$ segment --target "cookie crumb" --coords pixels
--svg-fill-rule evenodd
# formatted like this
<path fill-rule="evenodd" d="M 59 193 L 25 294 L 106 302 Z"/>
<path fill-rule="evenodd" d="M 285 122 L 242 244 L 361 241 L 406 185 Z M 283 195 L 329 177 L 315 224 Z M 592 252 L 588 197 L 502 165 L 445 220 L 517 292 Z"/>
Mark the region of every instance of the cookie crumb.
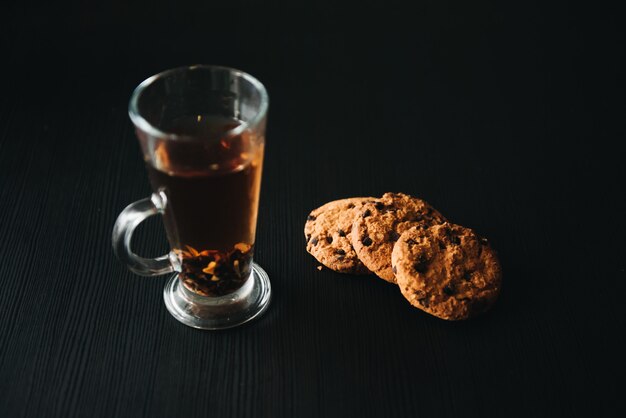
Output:
<path fill-rule="evenodd" d="M 324 268 L 323 267 L 322 265 L 318 265 L 317 268 L 318 271 L 320 271 Z"/>

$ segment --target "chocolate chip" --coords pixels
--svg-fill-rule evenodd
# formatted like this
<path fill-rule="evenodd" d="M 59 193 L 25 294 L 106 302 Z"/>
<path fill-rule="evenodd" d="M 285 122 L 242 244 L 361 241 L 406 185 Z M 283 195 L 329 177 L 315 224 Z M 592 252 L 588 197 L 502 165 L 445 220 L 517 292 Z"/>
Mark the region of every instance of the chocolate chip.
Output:
<path fill-rule="evenodd" d="M 308 215 L 307 217 L 307 221 L 312 221 L 316 220 L 316 217 L 311 215 Z"/>
<path fill-rule="evenodd" d="M 314 246 L 318 244 L 318 239 L 317 237 L 313 237 L 311 241 L 312 245 L 314 245 Z"/>
<path fill-rule="evenodd" d="M 392 270 L 394 274 L 397 274 L 397 270 L 395 266 L 392 266 Z"/>
<path fill-rule="evenodd" d="M 447 249 L 446 248 L 446 244 L 443 241 L 439 241 L 439 248 L 443 250 Z"/>
<path fill-rule="evenodd" d="M 488 240 L 485 238 L 481 238 L 480 241 L 481 244 L 484 245 L 488 245 Z"/>
<path fill-rule="evenodd" d="M 366 246 L 370 246 L 372 243 L 371 237 L 367 236 L 362 239 L 362 244 Z"/>
<path fill-rule="evenodd" d="M 419 273 L 425 273 L 428 269 L 429 260 L 428 259 L 424 254 L 421 254 L 414 265 L 414 269 Z"/>
<path fill-rule="evenodd" d="M 341 237 L 345 237 L 346 235 L 346 233 L 341 229 L 338 230 L 338 235 Z"/>
<path fill-rule="evenodd" d="M 381 202 L 377 202 L 375 205 L 375 207 L 377 210 L 381 210 L 384 209 L 385 205 Z"/>
<path fill-rule="evenodd" d="M 342 256 L 346 254 L 344 250 L 342 249 L 337 249 L 336 251 L 335 249 L 335 254 L 341 255 Z"/>
<path fill-rule="evenodd" d="M 422 259 L 420 260 L 414 264 L 414 268 L 416 272 L 421 273 L 425 273 L 428 269 L 427 262 L 426 264 L 425 260 Z"/>
<path fill-rule="evenodd" d="M 412 246 L 417 244 L 418 243 L 411 238 L 410 238 L 405 241 L 407 245 L 411 247 Z"/>
<path fill-rule="evenodd" d="M 450 296 L 454 294 L 455 292 L 454 286 L 450 284 L 447 284 L 443 289 L 443 291 L 445 294 Z"/>
<path fill-rule="evenodd" d="M 419 215 L 416 216 L 410 219 L 411 222 L 420 222 L 424 220 L 423 216 Z"/>
<path fill-rule="evenodd" d="M 362 217 L 365 218 L 371 215 L 371 211 L 368 209 L 363 212 Z"/>
<path fill-rule="evenodd" d="M 349 210 L 350 209 L 351 209 L 355 207 L 355 205 L 351 203 L 348 205 Z"/>
<path fill-rule="evenodd" d="M 388 235 L 388 241 L 392 242 L 396 242 L 398 239 L 400 235 L 394 230 L 391 230 Z"/>
<path fill-rule="evenodd" d="M 333 240 L 332 236 L 328 236 L 325 238 L 327 243 L 329 244 L 333 242 Z"/>
<path fill-rule="evenodd" d="M 428 297 L 423 297 L 425 298 L 418 299 L 418 302 L 423 306 L 427 308 L 429 307 L 429 301 Z"/>
<path fill-rule="evenodd" d="M 463 276 L 463 277 L 466 281 L 470 281 L 472 276 L 472 272 L 466 271 Z"/>
<path fill-rule="evenodd" d="M 310 241 L 311 237 L 310 233 L 309 235 L 308 233 L 306 236 L 306 242 L 308 243 Z"/>
<path fill-rule="evenodd" d="M 450 242 L 455 245 L 459 245 L 460 244 L 460 240 L 458 236 L 456 236 L 452 230 L 448 227 L 447 226 L 444 230 L 445 235 Z"/>

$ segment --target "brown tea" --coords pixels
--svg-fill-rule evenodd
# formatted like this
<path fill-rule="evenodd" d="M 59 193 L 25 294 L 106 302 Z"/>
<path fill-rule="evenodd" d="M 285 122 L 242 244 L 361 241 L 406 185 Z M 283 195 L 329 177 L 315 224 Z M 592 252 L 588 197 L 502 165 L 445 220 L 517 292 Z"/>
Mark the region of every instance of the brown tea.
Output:
<path fill-rule="evenodd" d="M 199 116 L 177 119 L 166 131 L 207 139 L 203 140 L 188 140 L 183 138 L 161 142 L 154 147 L 154 154 L 147 159 L 147 166 L 150 179 L 155 190 L 164 191 L 167 198 L 164 220 L 173 251 L 178 255 L 182 268 L 180 275 L 184 284 L 188 289 L 205 296 L 220 296 L 233 292 L 242 286 L 250 275 L 254 244 L 263 154 L 263 143 L 248 130 L 232 135 L 230 131 L 241 124 L 236 119 Z M 141 138 L 147 142 L 151 138 Z"/>

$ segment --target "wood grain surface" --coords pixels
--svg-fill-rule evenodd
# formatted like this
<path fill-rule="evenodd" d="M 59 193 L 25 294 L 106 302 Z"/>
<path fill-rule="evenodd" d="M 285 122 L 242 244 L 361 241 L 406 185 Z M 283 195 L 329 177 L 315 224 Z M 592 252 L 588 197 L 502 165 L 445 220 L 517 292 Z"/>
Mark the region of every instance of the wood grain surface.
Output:
<path fill-rule="evenodd" d="M 226 11 L 201 2 L 190 8 L 147 4 L 131 6 L 117 0 L 106 7 L 3 6 L 1 35 L 0 159 L 0 417 L 206 417 L 623 416 L 625 399 L 618 390 L 624 373 L 625 222 L 624 151 L 613 144 L 624 140 L 623 25 L 611 11 L 524 5 L 524 9 L 483 4 L 420 6 L 420 12 L 371 10 L 363 16 L 327 8 L 315 10 L 234 8 Z M 269 312 L 251 324 L 224 332 L 203 332 L 183 326 L 167 313 L 161 297 L 166 277 L 144 278 L 132 274 L 113 257 L 110 240 L 113 223 L 124 206 L 151 193 L 126 106 L 132 89 L 146 77 L 164 69 L 192 63 L 222 64 L 247 70 L 265 83 L 271 99 L 259 221 L 256 259 L 270 275 L 274 296 Z M 461 324 L 441 321 L 409 306 L 395 286 L 373 277 L 348 276 L 322 270 L 305 249 L 302 227 L 308 211 L 334 198 L 379 194 L 396 190 L 424 198 L 449 218 L 488 237 L 501 256 L 504 272 L 504 292 L 491 313 Z M 139 253 L 156 256 L 168 248 L 159 219 L 143 224 L 133 244 Z"/>

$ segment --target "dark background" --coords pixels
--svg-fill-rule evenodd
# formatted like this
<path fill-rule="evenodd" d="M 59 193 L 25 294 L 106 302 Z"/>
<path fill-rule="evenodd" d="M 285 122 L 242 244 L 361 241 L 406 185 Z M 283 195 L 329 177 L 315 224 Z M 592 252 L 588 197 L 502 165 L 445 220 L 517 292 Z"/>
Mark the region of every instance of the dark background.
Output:
<path fill-rule="evenodd" d="M 166 4 L 113 2 L 104 7 L 86 2 L 72 6 L 1 5 L 0 192 L 0 417 L 145 416 L 345 417 L 364 416 L 620 416 L 625 410 L 620 386 L 624 375 L 625 214 L 623 21 L 616 11 L 596 3 L 581 7 L 565 4 L 416 3 L 411 10 L 391 6 L 341 9 L 328 5 L 313 8 L 257 7 L 235 2 L 227 9 L 210 2 Z M 256 258 L 271 276 L 274 298 L 267 314 L 250 325 L 222 332 L 202 332 L 183 326 L 168 314 L 161 299 L 165 277 L 143 278 L 131 274 L 113 257 L 109 239 L 116 216 L 126 205 L 151 193 L 126 107 L 132 89 L 146 77 L 167 68 L 194 63 L 220 64 L 244 69 L 265 83 L 271 98 Z M 323 269 L 306 253 L 302 231 L 307 212 L 327 201 L 350 196 L 377 195 L 397 190 L 424 198 L 452 220 L 486 235 L 500 254 L 504 270 L 504 291 L 494 309 L 485 316 L 459 324 L 439 320 L 411 307 L 394 286 L 376 278 L 345 276 Z M 134 244 L 145 255 L 157 255 L 167 248 L 159 219 L 143 224 Z"/>

